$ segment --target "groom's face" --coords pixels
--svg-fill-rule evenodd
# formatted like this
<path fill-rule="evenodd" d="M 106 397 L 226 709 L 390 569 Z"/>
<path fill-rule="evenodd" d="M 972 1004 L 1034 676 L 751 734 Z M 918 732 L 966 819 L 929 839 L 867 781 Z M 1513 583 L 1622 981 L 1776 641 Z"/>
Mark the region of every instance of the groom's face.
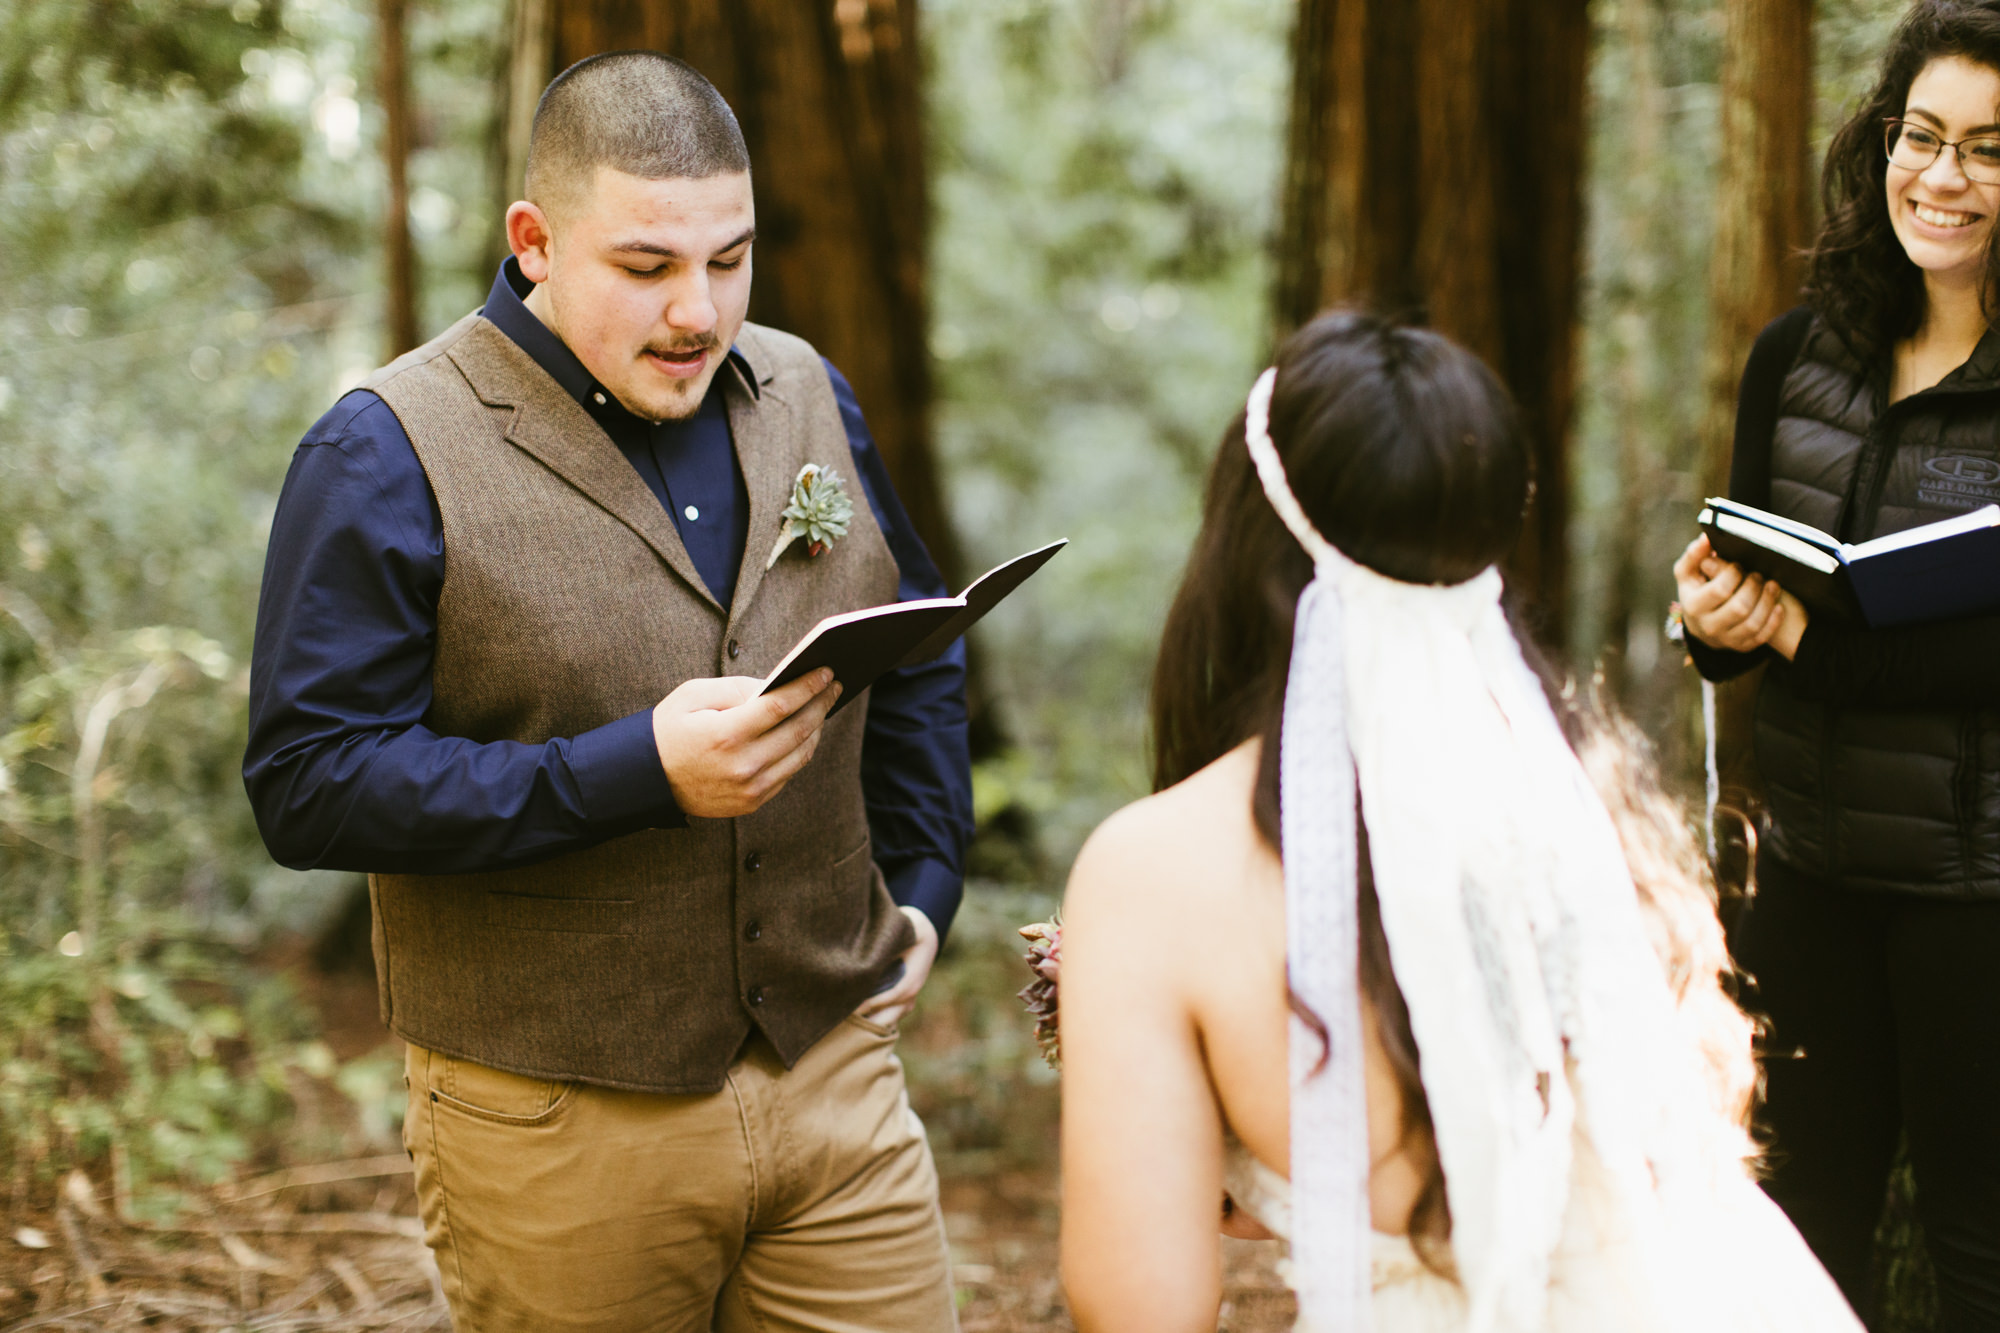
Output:
<path fill-rule="evenodd" d="M 516 204 L 509 214 L 509 235 L 524 275 L 538 284 L 527 305 L 562 338 L 595 378 L 631 412 L 651 420 L 681 419 L 694 414 L 744 321 L 750 297 L 754 211 L 749 173 L 649 180 L 599 166 L 593 183 L 545 212 L 534 204 Z"/>

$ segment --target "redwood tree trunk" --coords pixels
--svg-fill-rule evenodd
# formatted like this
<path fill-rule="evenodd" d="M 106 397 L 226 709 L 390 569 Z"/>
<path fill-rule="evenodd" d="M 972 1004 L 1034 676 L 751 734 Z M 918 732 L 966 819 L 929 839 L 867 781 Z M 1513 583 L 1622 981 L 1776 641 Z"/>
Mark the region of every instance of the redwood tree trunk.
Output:
<path fill-rule="evenodd" d="M 684 58 L 714 82 L 739 117 L 752 159 L 758 223 L 751 318 L 807 338 L 849 378 L 912 523 L 955 587 L 964 575 L 945 506 L 932 442 L 925 264 L 928 216 L 920 100 L 916 0 L 528 0 L 518 0 L 509 185 L 518 190 L 533 99 L 556 72 L 589 55 L 610 50 L 648 48 Z"/>
<path fill-rule="evenodd" d="M 383 154 L 387 183 L 384 218 L 385 288 L 385 330 L 391 360 L 419 343 L 414 246 L 409 225 L 407 167 L 410 144 L 410 115 L 404 18 L 407 0 L 378 0 L 378 90 L 384 112 Z"/>
<path fill-rule="evenodd" d="M 1813 97 L 1812 0 L 1728 0 L 1714 243 L 1710 277 L 1704 412 L 1697 479 L 1702 497 L 1726 493 L 1739 382 L 1753 341 L 1766 323 L 1799 302 L 1803 275 L 1802 251 L 1811 239 L 1813 166 L 1809 141 Z M 1752 703 L 1761 671 L 1718 687 L 1718 766 L 1730 801 L 1744 805 L 1759 786 L 1751 746 Z"/>
<path fill-rule="evenodd" d="M 1353 301 L 1429 323 L 1476 351 L 1502 375 L 1518 399 L 1537 458 L 1537 494 L 1509 572 L 1538 604 L 1542 636 L 1560 643 L 1566 602 L 1567 451 L 1581 211 L 1584 80 L 1589 41 L 1586 0 L 1302 0 L 1294 41 L 1294 89 L 1275 305 L 1282 331 L 1330 305 Z"/>
<path fill-rule="evenodd" d="M 1813 0 L 1727 0 L 1714 249 L 1710 273 L 1705 412 L 1699 479 L 1704 495 L 1721 494 L 1727 486 L 1738 385 L 1755 335 L 1771 320 L 1799 302 L 1804 273 L 1802 253 L 1811 240 L 1813 167 L 1809 139 L 1814 92 L 1812 38 Z"/>

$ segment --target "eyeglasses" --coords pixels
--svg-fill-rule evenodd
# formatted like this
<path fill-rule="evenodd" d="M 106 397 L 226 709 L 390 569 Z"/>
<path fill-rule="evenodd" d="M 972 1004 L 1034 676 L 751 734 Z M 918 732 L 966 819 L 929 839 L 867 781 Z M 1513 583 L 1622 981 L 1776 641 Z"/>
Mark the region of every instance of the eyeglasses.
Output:
<path fill-rule="evenodd" d="M 1988 184 L 2000 184 L 2000 137 L 1976 137 L 1954 142 L 1945 140 L 1932 129 L 1917 123 L 1892 118 L 1886 121 L 1885 145 L 1888 161 L 1902 169 L 1921 172 L 1928 169 L 1948 147 L 1954 150 L 1959 167 L 1970 181 Z"/>

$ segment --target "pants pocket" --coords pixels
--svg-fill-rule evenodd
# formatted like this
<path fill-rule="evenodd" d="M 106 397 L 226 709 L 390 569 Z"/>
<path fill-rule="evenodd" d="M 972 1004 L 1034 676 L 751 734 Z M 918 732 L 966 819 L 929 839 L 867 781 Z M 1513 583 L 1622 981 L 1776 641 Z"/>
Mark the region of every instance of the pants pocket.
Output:
<path fill-rule="evenodd" d="M 434 1055 L 429 1063 L 428 1097 L 437 1107 L 492 1123 L 527 1127 L 547 1125 L 559 1119 L 574 1102 L 579 1091 L 579 1084 L 511 1073 L 461 1059 Z"/>
<path fill-rule="evenodd" d="M 899 1022 L 891 1024 L 884 1024 L 870 1017 L 852 1013 L 847 1016 L 846 1021 L 873 1036 L 886 1039 L 895 1039 L 899 1034 L 900 1029 Z"/>

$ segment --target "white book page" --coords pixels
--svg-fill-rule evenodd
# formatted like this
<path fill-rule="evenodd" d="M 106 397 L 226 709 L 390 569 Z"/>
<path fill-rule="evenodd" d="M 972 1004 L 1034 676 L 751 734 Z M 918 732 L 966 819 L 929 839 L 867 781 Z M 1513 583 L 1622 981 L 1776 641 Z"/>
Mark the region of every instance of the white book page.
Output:
<path fill-rule="evenodd" d="M 794 647 L 763 680 L 766 689 L 802 654 L 825 634 L 841 626 L 881 617 L 888 614 L 935 608 L 963 608 L 964 597 L 915 600 L 862 609 L 825 618 Z"/>
<path fill-rule="evenodd" d="M 1828 551 L 1840 549 L 1840 544 L 1833 536 L 1811 526 L 1785 517 L 1719 497 L 1712 497 L 1704 503 L 1716 511 L 1739 516 L 1762 526 L 1786 533 L 1820 549 Z"/>
<path fill-rule="evenodd" d="M 1833 573 L 1839 566 L 1839 558 L 1815 545 L 1769 526 L 1728 512 L 1718 512 L 1715 517 L 1716 524 L 1721 530 L 1743 538 L 1822 573 Z"/>
<path fill-rule="evenodd" d="M 2000 525 L 2000 505 L 1990 505 L 1957 517 L 1921 526 L 1841 548 L 1848 561 L 1910 547 L 1941 539 Z"/>

